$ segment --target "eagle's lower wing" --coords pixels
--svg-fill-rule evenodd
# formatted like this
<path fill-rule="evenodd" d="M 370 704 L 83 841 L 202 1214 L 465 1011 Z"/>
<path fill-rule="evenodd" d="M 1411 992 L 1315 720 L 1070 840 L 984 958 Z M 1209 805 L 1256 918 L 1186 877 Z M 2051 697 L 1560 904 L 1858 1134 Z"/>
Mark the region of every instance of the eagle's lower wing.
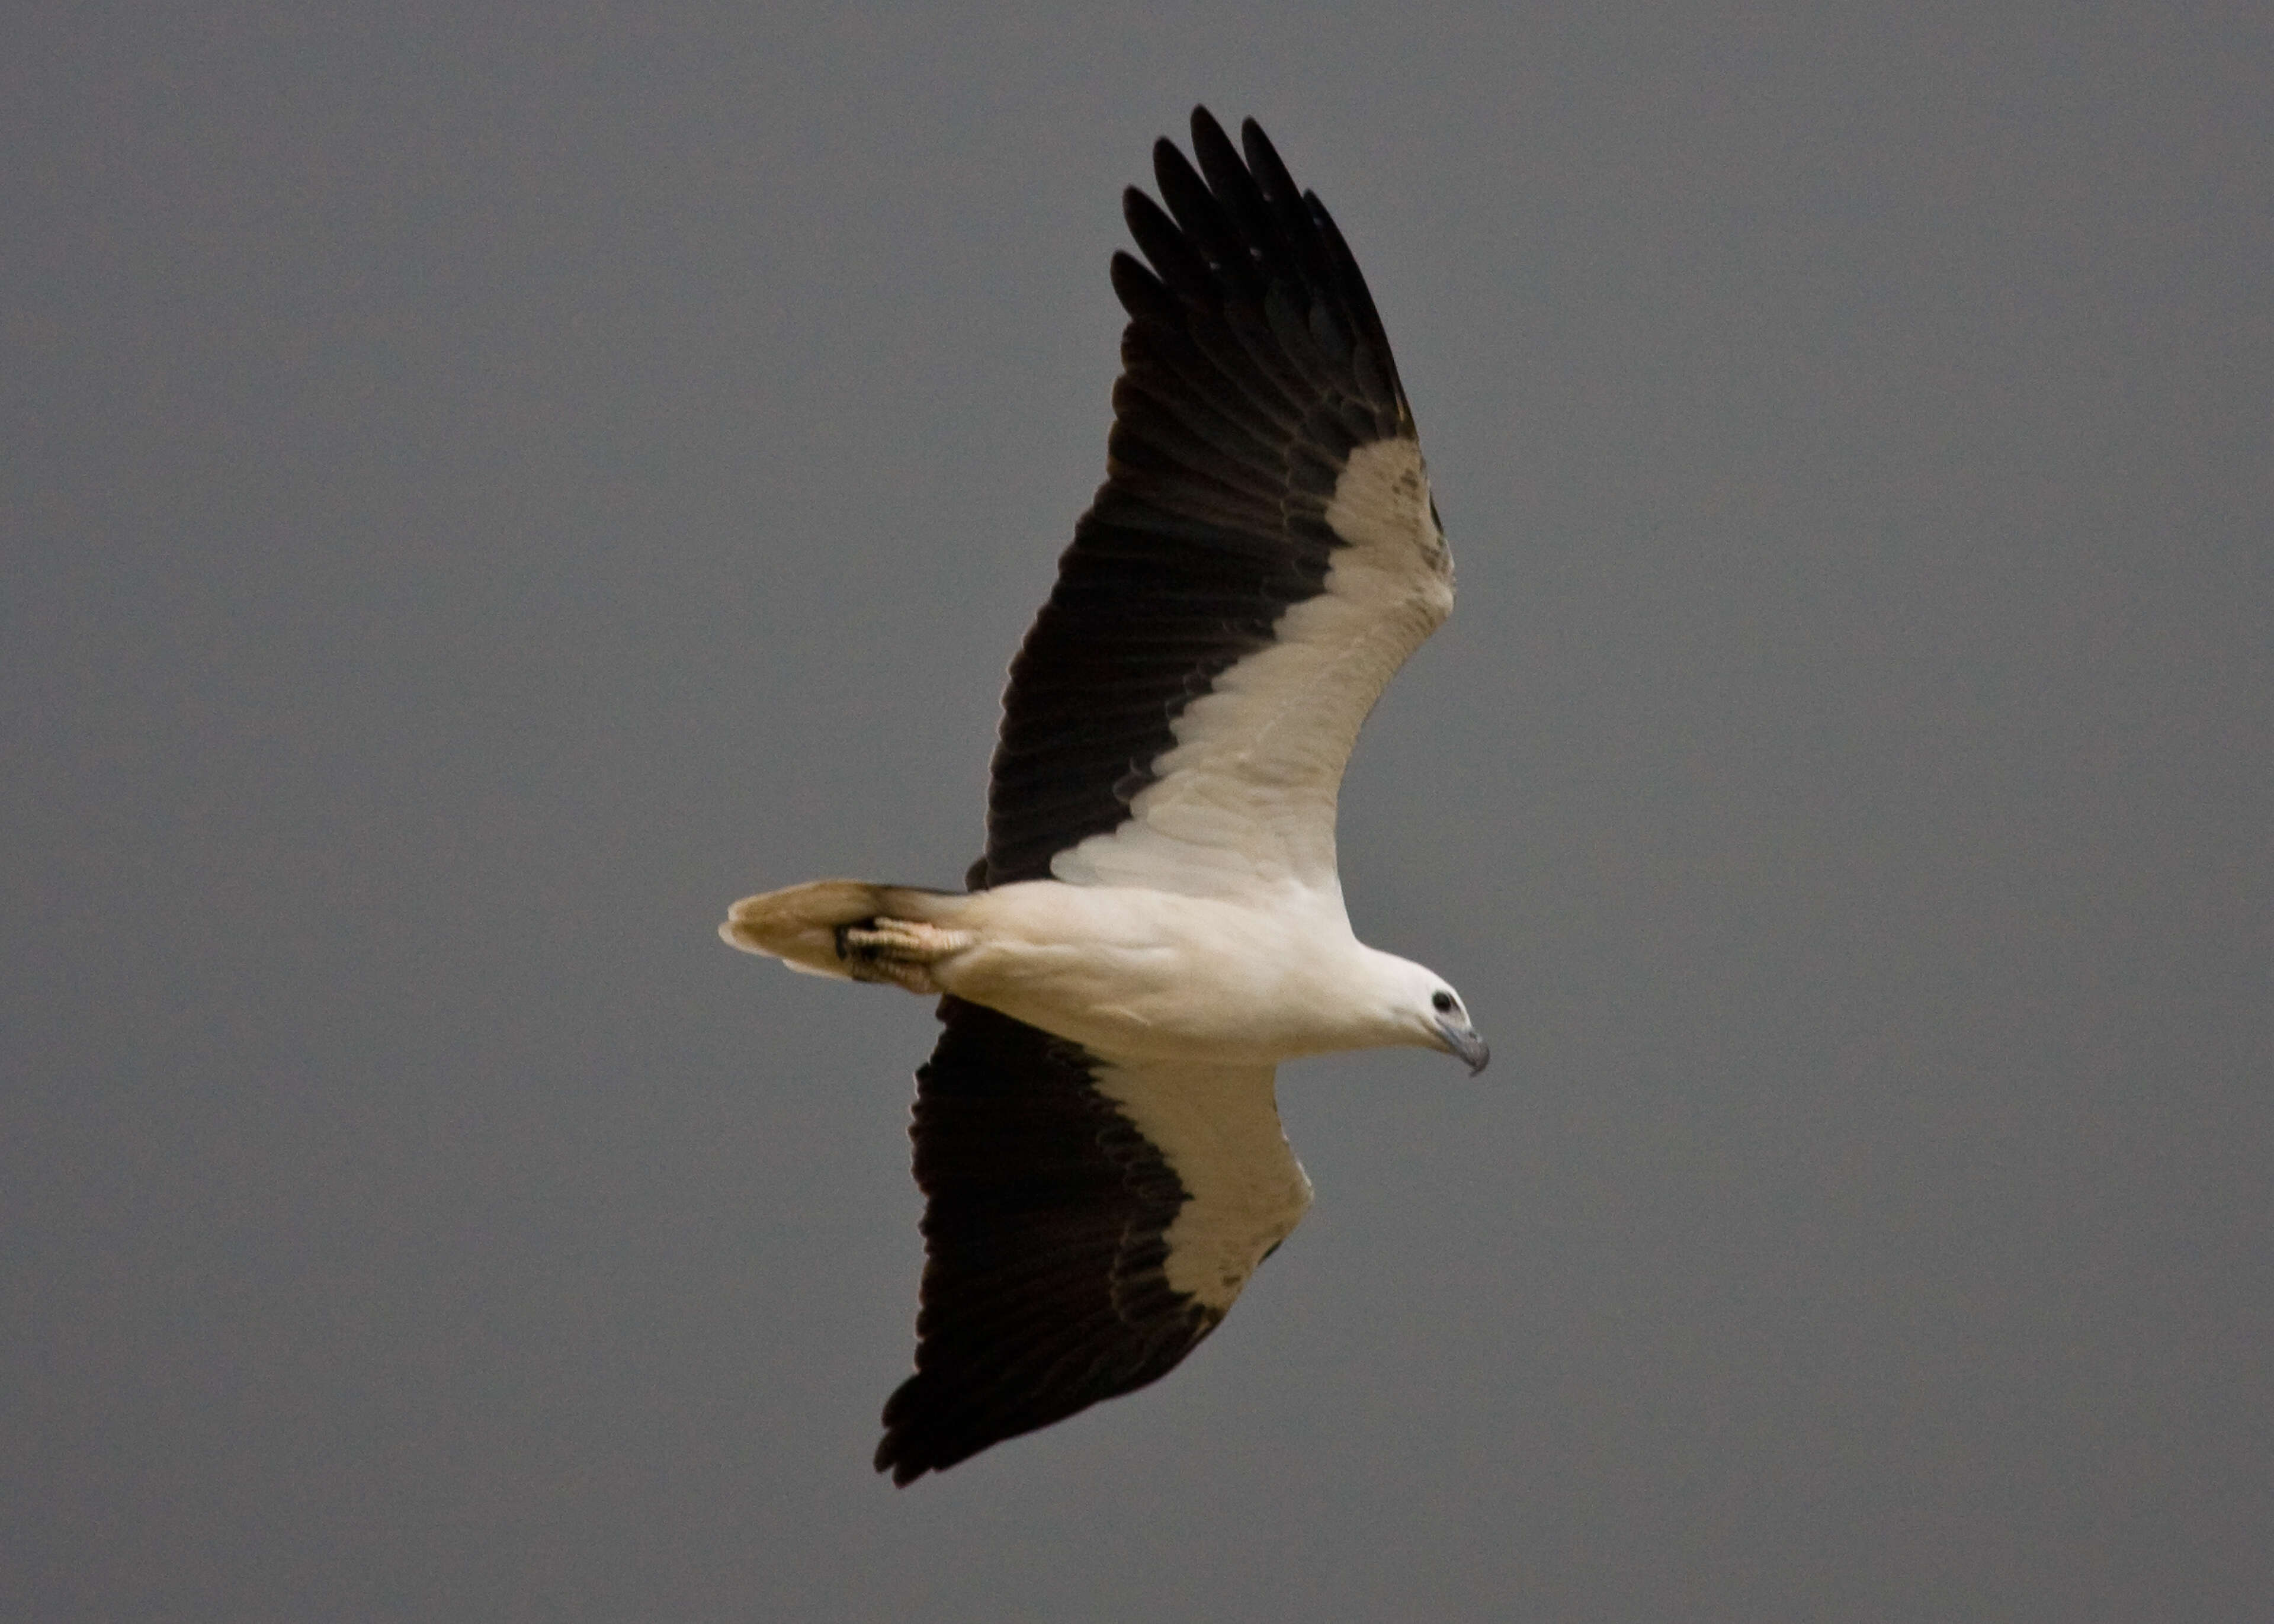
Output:
<path fill-rule="evenodd" d="M 944 1031 L 919 1079 L 913 1124 L 915 1176 L 928 1199 L 916 1371 L 887 1402 L 876 1465 L 901 1484 L 1162 1377 L 1216 1327 L 1261 1258 L 1291 1230 L 1309 1201 L 1309 1187 L 1278 1126 L 1271 1068 L 1117 1064 L 987 1008 L 949 997 L 939 1005 Z"/>

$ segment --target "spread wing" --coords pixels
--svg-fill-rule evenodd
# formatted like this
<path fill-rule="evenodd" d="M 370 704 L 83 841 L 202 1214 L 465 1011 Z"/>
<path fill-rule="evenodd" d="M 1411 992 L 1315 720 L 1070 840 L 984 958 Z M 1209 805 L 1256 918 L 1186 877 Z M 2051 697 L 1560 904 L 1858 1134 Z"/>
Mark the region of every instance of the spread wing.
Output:
<path fill-rule="evenodd" d="M 1204 109 L 1192 122 L 1198 171 L 1170 142 L 1156 144 L 1156 174 L 1167 211 L 1131 188 L 1124 213 L 1148 265 L 1117 253 L 1111 280 L 1128 316 L 1105 480 L 1060 562 L 1058 582 L 1013 665 L 989 795 L 986 852 L 968 878 L 975 888 L 1035 878 L 1143 885 L 1194 894 L 1234 894 L 1290 879 L 1317 887 L 1335 884 L 1334 813 L 1343 770 L 1360 725 L 1397 668 L 1450 611 L 1451 568 L 1408 405 L 1374 302 L 1337 227 L 1314 194 L 1299 193 L 1272 146 L 1252 119 L 1242 127 L 1245 159 Z"/>
<path fill-rule="evenodd" d="M 1270 1068 L 1109 1064 L 1078 1047 L 990 1010 L 952 997 L 941 1001 L 942 1036 L 919 1078 L 912 1132 L 916 1177 L 928 1199 L 916 1372 L 888 1400 L 876 1465 L 901 1484 L 1163 1376 L 1216 1326 L 1261 1258 L 1292 1229 L 1309 1202 L 1309 1185 L 1279 1129 Z"/>

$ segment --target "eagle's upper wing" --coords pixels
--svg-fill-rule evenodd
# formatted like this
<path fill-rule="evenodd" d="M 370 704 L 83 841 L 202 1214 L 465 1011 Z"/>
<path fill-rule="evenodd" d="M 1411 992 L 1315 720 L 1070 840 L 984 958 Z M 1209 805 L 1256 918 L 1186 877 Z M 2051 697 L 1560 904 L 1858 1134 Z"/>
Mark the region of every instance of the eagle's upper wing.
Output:
<path fill-rule="evenodd" d="M 1359 726 L 1393 673 L 1450 610 L 1452 571 L 1409 410 L 1374 302 L 1339 231 L 1314 194 L 1299 193 L 1272 146 L 1252 119 L 1243 126 L 1245 162 L 1206 109 L 1195 109 L 1192 131 L 1199 172 L 1164 139 L 1154 154 L 1166 212 L 1133 187 L 1124 213 L 1151 267 L 1117 253 L 1111 280 L 1128 314 L 1105 481 L 1060 562 L 1058 582 L 1013 665 L 989 795 L 986 853 L 969 876 L 974 887 L 1036 878 L 1145 885 L 1193 894 L 1236 894 L 1275 883 L 1335 883 L 1335 810 L 1342 772 Z"/>

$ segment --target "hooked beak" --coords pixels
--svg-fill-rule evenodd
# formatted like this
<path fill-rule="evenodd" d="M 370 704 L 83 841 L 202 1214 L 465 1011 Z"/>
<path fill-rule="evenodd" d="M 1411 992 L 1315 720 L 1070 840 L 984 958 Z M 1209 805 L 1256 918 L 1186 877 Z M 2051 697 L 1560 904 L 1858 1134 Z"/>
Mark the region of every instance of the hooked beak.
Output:
<path fill-rule="evenodd" d="M 1489 1062 L 1489 1048 L 1472 1026 L 1440 1018 L 1434 1024 L 1443 1038 L 1448 1049 L 1468 1065 L 1470 1074 L 1473 1076 L 1482 1071 Z"/>

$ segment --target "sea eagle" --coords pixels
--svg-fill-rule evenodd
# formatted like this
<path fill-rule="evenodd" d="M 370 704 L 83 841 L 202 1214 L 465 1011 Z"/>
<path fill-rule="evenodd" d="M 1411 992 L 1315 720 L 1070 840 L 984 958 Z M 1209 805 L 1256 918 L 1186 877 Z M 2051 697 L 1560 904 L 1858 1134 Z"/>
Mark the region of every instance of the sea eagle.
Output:
<path fill-rule="evenodd" d="M 1457 992 L 1435 973 L 1356 940 L 1337 877 L 1335 831 L 1339 781 L 1359 727 L 1392 674 L 1450 611 L 1454 575 L 1412 416 L 1374 303 L 1336 224 L 1250 119 L 1238 148 L 1203 108 L 1191 120 L 1194 164 L 1164 139 L 1153 150 L 1161 202 L 1129 188 L 1124 214 L 1144 260 L 1117 252 L 1110 277 L 1126 314 L 1104 481 L 1059 561 L 1057 582 L 1011 666 L 987 800 L 985 848 L 960 891 L 827 879 L 740 900 L 720 930 L 727 943 L 803 971 L 937 995 L 943 1033 L 915 1079 L 914 1174 L 929 1203 L 915 1372 L 887 1401 L 875 1465 L 900 1485 L 1163 1376 L 1218 1324 L 1259 1263 L 1295 1229 L 1312 1192 L 1278 1122 L 1274 1069 L 1296 1056 L 1396 1045 L 1444 1050 L 1480 1071 L 1488 1055 Z"/>

